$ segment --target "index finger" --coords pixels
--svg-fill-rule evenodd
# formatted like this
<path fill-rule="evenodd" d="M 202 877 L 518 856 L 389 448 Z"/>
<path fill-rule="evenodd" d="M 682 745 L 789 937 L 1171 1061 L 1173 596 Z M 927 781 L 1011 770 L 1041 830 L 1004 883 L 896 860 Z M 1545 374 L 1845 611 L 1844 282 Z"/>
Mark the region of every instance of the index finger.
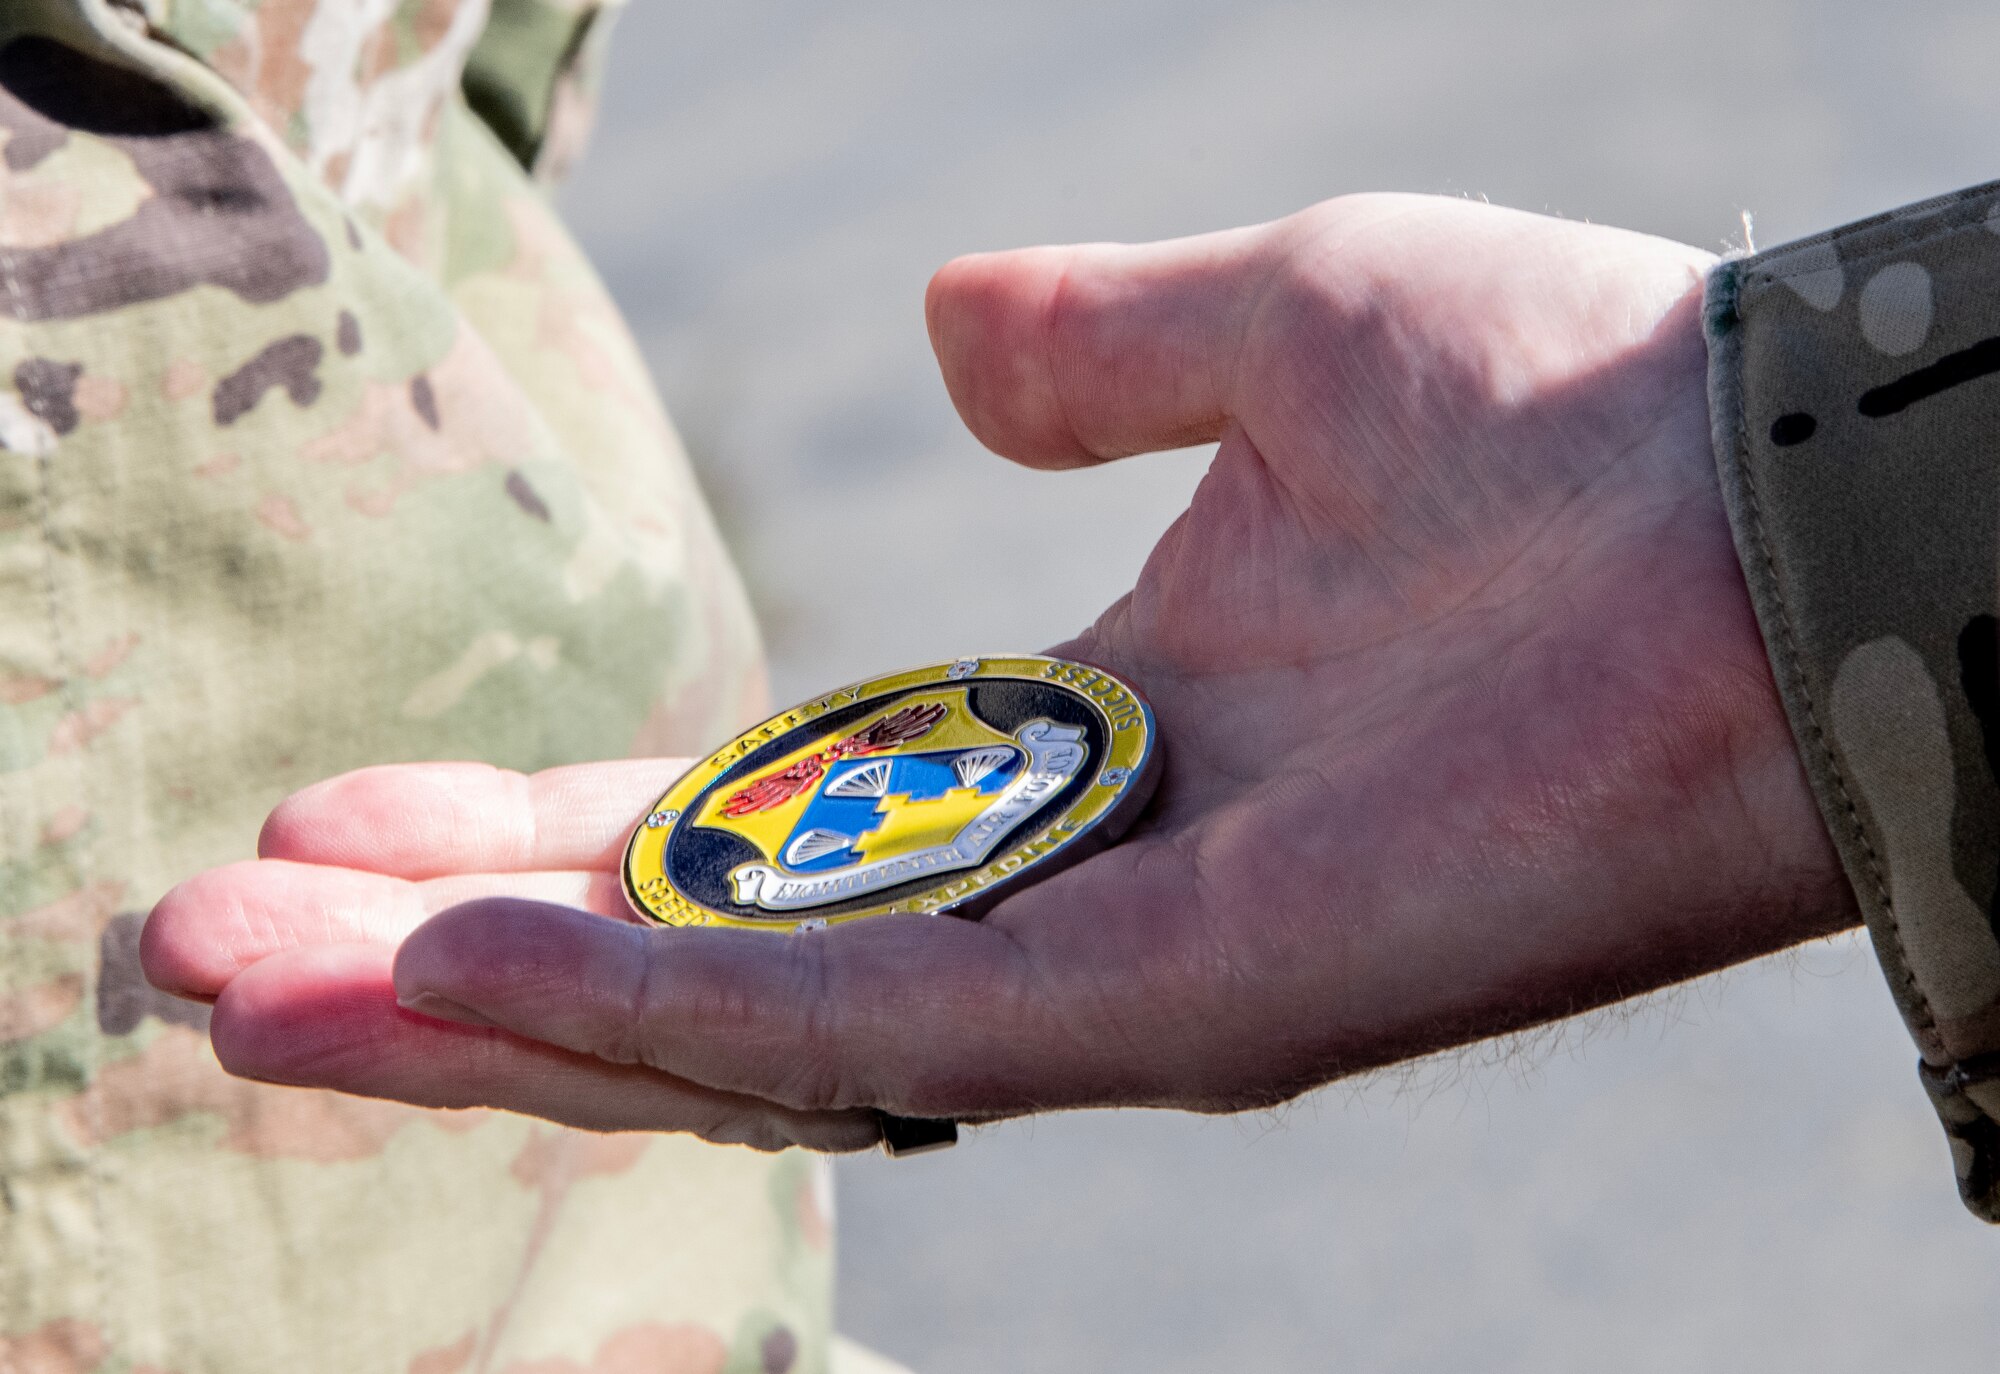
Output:
<path fill-rule="evenodd" d="M 371 767 L 340 775 L 306 788 L 280 804 L 267 819 L 258 842 L 261 858 L 346 867 L 418 881 L 465 873 L 506 873 L 553 870 L 606 871 L 617 868 L 630 828 L 689 766 L 687 759 L 641 759 L 574 765 L 525 774 L 476 763 L 430 763 Z"/>

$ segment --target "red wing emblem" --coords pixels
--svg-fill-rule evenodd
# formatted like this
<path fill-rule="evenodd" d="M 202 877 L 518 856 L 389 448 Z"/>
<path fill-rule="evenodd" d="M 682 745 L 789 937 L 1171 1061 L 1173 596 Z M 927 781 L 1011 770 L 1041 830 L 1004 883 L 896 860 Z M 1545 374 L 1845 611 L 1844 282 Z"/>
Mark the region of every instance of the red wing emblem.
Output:
<path fill-rule="evenodd" d="M 845 758 L 883 752 L 928 734 L 948 713 L 949 708 L 941 702 L 906 707 L 879 720 L 814 755 L 799 760 L 781 770 L 757 778 L 730 796 L 721 809 L 722 817 L 737 818 L 772 809 L 796 797 L 814 785 L 831 764 Z"/>

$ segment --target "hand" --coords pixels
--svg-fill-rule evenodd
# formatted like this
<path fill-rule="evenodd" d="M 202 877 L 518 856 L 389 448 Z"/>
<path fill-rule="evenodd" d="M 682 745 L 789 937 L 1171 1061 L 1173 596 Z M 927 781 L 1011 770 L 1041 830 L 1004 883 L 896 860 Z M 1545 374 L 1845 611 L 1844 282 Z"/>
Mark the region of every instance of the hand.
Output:
<path fill-rule="evenodd" d="M 399 944 L 436 912 L 500 895 L 631 931 L 618 870 L 627 834 L 688 762 L 663 758 L 561 768 L 528 777 L 477 764 L 440 763 L 362 769 L 309 788 L 284 802 L 267 821 L 259 846 L 263 858 L 206 872 L 174 888 L 155 908 L 141 936 L 141 960 L 149 979 L 169 992 L 216 1004 L 210 1032 L 223 1065 L 250 1078 L 341 1089 L 433 1107 L 503 1106 L 589 1129 L 688 1130 L 715 1141 L 775 1149 L 801 1143 L 828 1150 L 866 1149 L 880 1139 L 877 1119 L 868 1111 L 803 1112 L 466 1023 L 470 1013 L 445 1007 L 451 1021 L 399 1007 L 391 970 Z"/>
<path fill-rule="evenodd" d="M 675 1103 L 649 1104 L 635 1082 L 727 1095 L 768 1128 L 836 1148 L 857 1107 L 973 1120 L 1054 1107 L 1119 1104 L 1226 1110 L 1272 1103 L 1341 1075 L 1593 1007 L 1853 924 L 1856 916 L 1797 762 L 1733 552 L 1710 454 L 1699 293 L 1707 255 L 1658 239 L 1441 199 L 1370 197 L 1335 201 L 1270 225 L 1152 246 L 1047 249 L 963 259 L 938 274 L 928 301 L 932 337 L 957 406 L 982 441 L 1019 462 L 1052 469 L 1219 440 L 1209 474 L 1128 595 L 1060 653 L 1118 669 L 1148 692 L 1165 733 L 1167 771 L 1155 804 L 1127 842 L 999 905 L 981 924 L 888 916 L 793 940 L 753 932 L 652 930 L 603 918 L 614 903 L 476 879 L 488 896 L 417 923 L 442 897 L 336 921 L 248 869 L 203 878 L 165 902 L 147 931 L 148 970 L 172 987 L 220 990 L 213 1031 L 225 1063 L 243 1073 L 425 1101 L 482 1101 L 574 1120 L 679 1127 Z M 499 854 L 458 834 L 542 834 L 583 823 L 605 854 L 651 797 L 570 769 L 562 785 L 466 773 L 443 802 L 426 774 L 375 770 L 308 793 L 272 818 L 265 854 L 424 876 L 577 864 L 569 851 Z M 198 987 L 180 971 L 220 924 L 250 932 L 237 965 L 212 964 Z M 390 1020 L 391 942 L 412 925 L 392 967 L 404 1001 L 487 1028 Z M 412 825 L 434 836 L 430 858 L 400 858 Z M 384 942 L 363 952 L 314 947 L 359 931 Z M 350 1031 L 327 1008 L 369 1008 Z"/>

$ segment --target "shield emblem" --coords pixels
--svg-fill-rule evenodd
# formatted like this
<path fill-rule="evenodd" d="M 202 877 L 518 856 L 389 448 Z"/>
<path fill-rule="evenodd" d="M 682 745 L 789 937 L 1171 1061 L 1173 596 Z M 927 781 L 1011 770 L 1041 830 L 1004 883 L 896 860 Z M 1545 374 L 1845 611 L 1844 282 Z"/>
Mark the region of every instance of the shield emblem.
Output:
<path fill-rule="evenodd" d="M 1020 824 L 1054 799 L 1087 761 L 1083 730 L 1041 718 L 1024 724 L 1010 737 L 995 730 L 969 711 L 964 688 L 906 698 L 876 712 L 833 739 L 822 738 L 774 762 L 746 782 L 710 796 L 694 823 L 726 831 L 753 845 L 764 861 L 739 865 L 730 875 L 738 903 L 789 912 L 840 901 L 924 876 L 979 865 Z"/>

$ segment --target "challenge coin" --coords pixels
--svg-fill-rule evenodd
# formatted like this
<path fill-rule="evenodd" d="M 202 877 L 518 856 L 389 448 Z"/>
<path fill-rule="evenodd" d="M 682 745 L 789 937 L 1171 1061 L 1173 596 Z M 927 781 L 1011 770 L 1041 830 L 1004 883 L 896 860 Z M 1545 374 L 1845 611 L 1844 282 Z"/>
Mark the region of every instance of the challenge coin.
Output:
<path fill-rule="evenodd" d="M 1161 751 L 1152 711 L 1131 684 L 1100 668 L 1046 656 L 963 659 L 864 681 L 814 699 L 762 723 L 697 763 L 655 805 L 627 846 L 623 870 L 626 892 L 635 910 L 661 924 L 804 931 L 891 912 L 978 917 L 1004 896 L 1102 849 L 1123 834 L 1147 799 L 1158 776 Z"/>

